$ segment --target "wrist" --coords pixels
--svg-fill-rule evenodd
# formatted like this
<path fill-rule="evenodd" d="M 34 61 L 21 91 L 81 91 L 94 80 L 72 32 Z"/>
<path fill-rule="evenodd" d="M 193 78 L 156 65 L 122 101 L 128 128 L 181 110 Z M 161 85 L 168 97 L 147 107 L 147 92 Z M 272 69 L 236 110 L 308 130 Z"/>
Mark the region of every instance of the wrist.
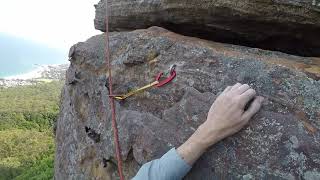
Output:
<path fill-rule="evenodd" d="M 193 135 L 189 138 L 189 139 L 178 148 L 177 149 L 178 154 L 190 165 L 192 166 L 197 159 L 204 153 L 207 148 L 207 146 L 202 143 L 198 138 Z"/>
<path fill-rule="evenodd" d="M 200 126 L 189 139 L 178 148 L 177 149 L 178 154 L 190 165 L 192 166 L 195 161 L 204 153 L 209 146 L 209 145 L 205 140 L 204 136 L 202 136 L 201 130 Z"/>
<path fill-rule="evenodd" d="M 208 128 L 211 127 L 205 121 L 204 123 L 200 125 L 194 134 L 197 138 L 195 138 L 199 140 L 198 144 L 207 149 L 208 148 L 216 143 L 220 140 L 219 134 L 221 134 L 216 130 L 212 128 Z"/>
<path fill-rule="evenodd" d="M 177 149 L 178 154 L 190 165 L 192 165 L 209 147 L 219 141 L 219 139 L 217 135 L 219 133 L 214 132 L 208 128 L 207 129 L 208 125 L 207 124 L 203 124 L 198 127 L 198 128 L 190 138 L 183 144 Z"/>
<path fill-rule="evenodd" d="M 198 150 L 196 151 L 202 152 L 206 151 L 210 146 L 210 145 L 206 140 L 202 132 L 197 129 L 193 135 L 187 140 L 187 143 L 191 145 L 196 149 Z"/>

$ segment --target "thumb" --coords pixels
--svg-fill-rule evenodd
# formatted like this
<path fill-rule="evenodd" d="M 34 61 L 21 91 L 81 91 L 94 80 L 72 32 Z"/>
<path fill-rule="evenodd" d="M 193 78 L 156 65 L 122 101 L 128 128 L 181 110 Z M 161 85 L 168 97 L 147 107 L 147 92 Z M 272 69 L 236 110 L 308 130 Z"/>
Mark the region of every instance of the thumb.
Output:
<path fill-rule="evenodd" d="M 262 96 L 256 96 L 254 100 L 249 108 L 243 113 L 242 117 L 245 121 L 249 121 L 252 117 L 255 114 L 259 111 L 262 105 L 262 103 L 264 99 Z"/>

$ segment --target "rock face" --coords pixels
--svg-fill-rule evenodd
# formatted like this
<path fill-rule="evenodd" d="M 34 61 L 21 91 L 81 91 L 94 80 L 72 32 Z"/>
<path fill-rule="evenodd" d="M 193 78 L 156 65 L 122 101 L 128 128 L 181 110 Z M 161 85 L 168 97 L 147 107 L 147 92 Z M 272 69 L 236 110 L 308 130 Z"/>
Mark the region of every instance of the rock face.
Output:
<path fill-rule="evenodd" d="M 263 1 L 259 0 L 246 0 L 242 1 L 226 0 L 165 0 L 108 0 L 111 9 L 110 16 L 110 27 L 112 31 L 125 30 L 131 30 L 145 28 L 152 26 L 160 26 L 181 34 L 190 36 L 194 36 L 215 41 L 261 48 L 306 56 L 320 56 L 320 1 L 316 0 L 278 0 L 274 1 L 268 0 Z M 96 6 L 95 28 L 100 30 L 105 31 L 105 0 L 101 0 Z"/>
<path fill-rule="evenodd" d="M 320 178 L 320 103 L 319 58 L 303 58 L 286 54 L 239 46 L 222 44 L 179 35 L 158 27 L 153 27 L 148 29 L 129 32 L 112 33 L 110 39 L 112 66 L 114 78 L 114 93 L 120 94 L 153 81 L 156 74 L 167 70 L 171 64 L 177 65 L 177 76 L 174 81 L 164 87 L 151 89 L 145 92 L 116 103 L 119 131 L 126 178 L 132 177 L 143 163 L 159 157 L 172 147 L 177 147 L 185 141 L 205 119 L 207 111 L 218 94 L 227 86 L 238 82 L 247 83 L 256 89 L 258 94 L 267 98 L 262 109 L 250 122 L 248 126 L 237 134 L 224 140 L 210 148 L 195 165 L 185 179 L 299 179 L 314 180 Z M 57 147 L 55 163 L 55 179 L 103 179 L 116 177 L 114 150 L 107 86 L 105 57 L 104 52 L 104 35 L 98 35 L 83 43 L 78 43 L 70 49 L 71 62 L 62 96 L 63 100 L 56 133 Z"/>

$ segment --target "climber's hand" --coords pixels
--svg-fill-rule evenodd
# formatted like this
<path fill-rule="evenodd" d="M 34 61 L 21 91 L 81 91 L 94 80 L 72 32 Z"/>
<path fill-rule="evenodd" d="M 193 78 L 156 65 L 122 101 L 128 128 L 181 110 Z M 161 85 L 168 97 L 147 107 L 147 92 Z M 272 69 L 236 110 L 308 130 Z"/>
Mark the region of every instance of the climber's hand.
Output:
<path fill-rule="evenodd" d="M 237 132 L 246 125 L 253 115 L 258 112 L 260 108 L 264 98 L 260 96 L 256 96 L 256 92 L 246 84 L 237 83 L 233 86 L 227 87 L 217 98 L 211 107 L 208 114 L 207 119 L 185 143 L 178 148 L 178 152 L 190 165 L 194 163 L 199 156 L 210 146 L 221 140 L 226 137 L 231 135 Z M 246 106 L 253 98 L 253 100 L 248 109 L 245 108 Z"/>
<path fill-rule="evenodd" d="M 228 86 L 217 98 L 211 107 L 208 114 L 207 119 L 204 124 L 199 127 L 204 134 L 208 142 L 209 146 L 224 138 L 233 134 L 237 132 L 245 126 L 252 117 L 252 116 L 258 112 L 260 108 L 264 98 L 260 96 L 256 96 L 256 91 L 248 86 L 250 85 L 237 83 L 233 86 Z M 245 110 L 246 105 L 253 99 L 253 100 L 248 109 Z"/>

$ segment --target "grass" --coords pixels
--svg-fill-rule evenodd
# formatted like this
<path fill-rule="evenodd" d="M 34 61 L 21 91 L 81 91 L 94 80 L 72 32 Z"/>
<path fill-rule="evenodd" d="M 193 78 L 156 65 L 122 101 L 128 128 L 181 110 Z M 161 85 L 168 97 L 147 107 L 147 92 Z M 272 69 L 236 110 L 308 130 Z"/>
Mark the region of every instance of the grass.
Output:
<path fill-rule="evenodd" d="M 53 179 L 54 144 L 53 125 L 55 123 L 59 110 L 59 102 L 60 92 L 64 82 L 52 81 L 54 82 L 43 82 L 36 85 L 5 88 L 0 88 L 0 174 L 0 180 L 10 180 L 8 179 L 27 180 L 31 179 L 38 180 Z"/>

